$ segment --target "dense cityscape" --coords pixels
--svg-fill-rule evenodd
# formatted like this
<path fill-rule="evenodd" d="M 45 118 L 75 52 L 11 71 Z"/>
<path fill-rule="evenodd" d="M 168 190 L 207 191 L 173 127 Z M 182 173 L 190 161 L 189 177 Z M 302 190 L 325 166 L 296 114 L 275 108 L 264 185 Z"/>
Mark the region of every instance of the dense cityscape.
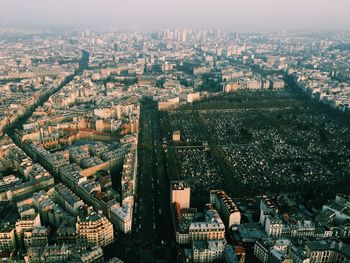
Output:
<path fill-rule="evenodd" d="M 180 262 L 347 263 L 350 259 L 350 34 L 342 32 L 305 32 L 249 33 L 220 30 L 166 29 L 149 32 L 100 30 L 73 30 L 0 28 L 0 262 Z"/>

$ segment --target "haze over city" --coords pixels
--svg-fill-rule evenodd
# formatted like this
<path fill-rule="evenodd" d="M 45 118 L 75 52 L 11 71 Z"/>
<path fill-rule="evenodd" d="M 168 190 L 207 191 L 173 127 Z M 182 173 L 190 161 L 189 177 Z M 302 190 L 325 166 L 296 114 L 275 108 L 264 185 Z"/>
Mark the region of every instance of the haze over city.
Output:
<path fill-rule="evenodd" d="M 175 28 L 217 28 L 240 31 L 265 31 L 288 30 L 348 30 L 350 23 L 350 1 L 345 0 L 230 0 L 146 0 L 130 0 L 126 1 L 116 0 L 63 0 L 57 1 L 51 0 L 1 0 L 0 25 L 5 26 L 38 26 L 43 27 L 58 26 L 81 27 L 96 27 L 147 30 L 158 29 L 162 27 Z"/>

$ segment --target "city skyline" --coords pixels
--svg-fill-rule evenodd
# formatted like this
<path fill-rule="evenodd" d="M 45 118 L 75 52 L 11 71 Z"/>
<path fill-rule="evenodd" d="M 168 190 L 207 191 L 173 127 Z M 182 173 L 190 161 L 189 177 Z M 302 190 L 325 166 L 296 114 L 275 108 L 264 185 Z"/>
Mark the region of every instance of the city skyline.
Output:
<path fill-rule="evenodd" d="M 350 2 L 345 0 L 325 1 L 310 0 L 306 1 L 298 0 L 294 1 L 288 0 L 281 1 L 277 0 L 266 0 L 230 1 L 226 0 L 212 1 L 207 0 L 201 1 L 190 1 L 180 0 L 176 1 L 166 0 L 153 0 L 143 1 L 135 0 L 126 2 L 109 0 L 98 1 L 94 0 L 77 0 L 73 2 L 66 0 L 56 2 L 52 1 L 36 0 L 22 1 L 18 0 L 10 1 L 6 0 L 1 3 L 0 22 L 1 27 L 17 26 L 36 27 L 82 27 L 128 29 L 139 30 L 153 30 L 165 27 L 174 28 L 218 28 L 226 30 L 243 31 L 256 31 L 305 30 L 343 31 L 347 30 L 350 23 L 350 17 L 346 14 L 350 7 Z"/>

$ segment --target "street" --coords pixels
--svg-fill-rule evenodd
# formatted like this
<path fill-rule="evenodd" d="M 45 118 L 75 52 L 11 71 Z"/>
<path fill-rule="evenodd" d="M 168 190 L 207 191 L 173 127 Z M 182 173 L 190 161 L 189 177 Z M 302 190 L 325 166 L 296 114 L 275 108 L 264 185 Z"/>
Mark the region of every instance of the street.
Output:
<path fill-rule="evenodd" d="M 166 172 L 164 165 L 163 152 L 160 139 L 157 111 L 152 110 L 144 110 L 141 117 L 140 126 L 140 134 L 139 169 L 133 223 L 133 230 L 136 234 L 142 258 L 140 258 L 140 262 L 153 262 L 156 260 L 163 260 L 168 263 L 171 258 L 170 248 L 173 240 L 172 233 L 172 223 L 170 215 L 169 184 Z"/>

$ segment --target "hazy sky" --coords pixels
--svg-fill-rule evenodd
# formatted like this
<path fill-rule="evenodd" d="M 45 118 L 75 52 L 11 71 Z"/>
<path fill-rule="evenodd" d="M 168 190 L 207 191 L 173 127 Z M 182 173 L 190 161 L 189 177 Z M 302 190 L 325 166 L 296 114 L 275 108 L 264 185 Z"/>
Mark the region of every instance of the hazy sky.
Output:
<path fill-rule="evenodd" d="M 350 0 L 0 0 L 0 26 L 36 25 L 45 26 L 67 26 L 132 28 L 141 29 L 156 29 L 168 27 L 207 28 L 219 28 L 242 31 L 243 30 L 256 31 L 290 29 L 295 30 L 299 29 L 350 30 Z"/>

